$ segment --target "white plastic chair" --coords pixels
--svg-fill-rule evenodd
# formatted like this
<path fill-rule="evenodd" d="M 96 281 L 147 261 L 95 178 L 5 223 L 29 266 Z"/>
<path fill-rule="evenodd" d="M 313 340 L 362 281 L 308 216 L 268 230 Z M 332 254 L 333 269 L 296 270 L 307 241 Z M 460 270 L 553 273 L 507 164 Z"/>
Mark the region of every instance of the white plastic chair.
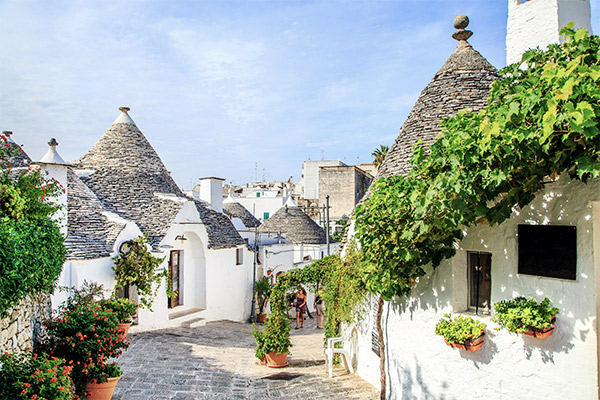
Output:
<path fill-rule="evenodd" d="M 329 378 L 332 378 L 333 370 L 333 359 L 335 354 L 340 354 L 346 368 L 351 374 L 355 372 L 352 363 L 352 356 L 349 345 L 350 345 L 348 337 L 335 337 L 327 339 L 327 346 L 324 351 L 327 359 L 328 369 Z M 343 348 L 336 348 L 334 344 L 339 342 L 343 343 Z"/>

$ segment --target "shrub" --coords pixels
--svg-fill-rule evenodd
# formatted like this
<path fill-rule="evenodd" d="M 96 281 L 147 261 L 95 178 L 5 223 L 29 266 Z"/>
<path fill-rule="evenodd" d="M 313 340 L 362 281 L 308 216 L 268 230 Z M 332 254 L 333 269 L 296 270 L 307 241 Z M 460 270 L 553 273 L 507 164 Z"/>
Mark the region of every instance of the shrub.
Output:
<path fill-rule="evenodd" d="M 29 350 L 16 354 L 5 354 L 0 356 L 1 367 L 0 372 L 0 399 L 34 399 L 69 400 L 73 398 L 70 389 L 72 385 L 70 374 L 72 367 L 64 365 L 64 359 L 50 358 L 44 354 L 36 354 Z"/>
<path fill-rule="evenodd" d="M 458 315 L 453 320 L 451 314 L 445 314 L 436 325 L 434 334 L 442 336 L 450 343 L 457 343 L 464 344 L 466 340 L 478 337 L 486 327 L 486 324 L 479 321 L 475 320 L 469 316 Z"/>
<path fill-rule="evenodd" d="M 88 379 L 88 375 L 96 376 L 96 368 L 102 368 L 109 357 L 118 357 L 129 343 L 117 340 L 118 333 L 117 329 L 118 317 L 111 311 L 105 310 L 97 304 L 89 304 L 83 303 L 73 309 L 46 322 L 48 336 L 38 349 L 39 352 L 45 352 L 53 356 L 65 359 L 66 364 L 73 367 L 72 377 L 76 387 L 76 394 L 82 396 Z"/>
<path fill-rule="evenodd" d="M 101 300 L 99 303 L 103 309 L 112 311 L 117 318 L 119 323 L 130 323 L 132 319 L 137 311 L 138 306 L 132 301 L 128 299 L 122 299 L 111 297 L 112 298 Z"/>
<path fill-rule="evenodd" d="M 548 298 L 539 303 L 533 298 L 518 297 L 498 302 L 493 305 L 495 313 L 492 320 L 500 325 L 499 329 L 506 328 L 509 332 L 518 333 L 523 333 L 535 329 L 542 329 L 551 327 L 553 318 L 559 312 L 558 308 L 552 307 Z"/>

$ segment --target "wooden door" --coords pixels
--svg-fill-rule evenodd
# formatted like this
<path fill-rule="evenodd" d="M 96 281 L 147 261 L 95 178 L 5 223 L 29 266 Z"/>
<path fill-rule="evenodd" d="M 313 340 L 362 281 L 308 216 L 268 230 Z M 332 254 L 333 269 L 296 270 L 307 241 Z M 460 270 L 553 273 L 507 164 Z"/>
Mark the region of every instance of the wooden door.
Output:
<path fill-rule="evenodd" d="M 172 291 L 176 293 L 176 295 L 168 299 L 168 304 L 169 308 L 173 308 L 180 304 L 180 272 L 181 258 L 182 250 L 172 250 L 170 253 L 169 270 L 170 278 L 171 276 Z"/>

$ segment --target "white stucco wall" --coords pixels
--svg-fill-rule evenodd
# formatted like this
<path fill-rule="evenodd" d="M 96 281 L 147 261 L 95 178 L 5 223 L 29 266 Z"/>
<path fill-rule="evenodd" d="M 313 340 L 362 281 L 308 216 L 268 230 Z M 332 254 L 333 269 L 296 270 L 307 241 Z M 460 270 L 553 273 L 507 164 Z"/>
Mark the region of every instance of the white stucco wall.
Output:
<path fill-rule="evenodd" d="M 236 265 L 236 248 L 217 250 L 208 250 L 207 255 L 207 285 L 206 289 L 207 309 L 201 314 L 207 321 L 216 320 L 247 321 L 251 311 L 252 287 L 253 253 L 245 246 L 240 246 L 243 250 L 243 261 L 242 265 Z"/>
<path fill-rule="evenodd" d="M 110 256 L 102 258 L 87 260 L 66 260 L 57 283 L 59 287 L 75 288 L 79 290 L 85 281 L 98 283 L 108 290 L 112 290 L 115 284 L 114 275 L 112 268 L 114 262 L 112 258 L 116 256 L 119 248 L 122 243 L 130 240 L 141 235 L 141 232 L 135 223 L 128 223 L 119 234 L 115 242 L 115 245 Z M 70 292 L 63 290 L 56 290 L 51 297 L 53 309 L 57 309 L 60 305 L 68 296 Z"/>
<path fill-rule="evenodd" d="M 208 321 L 223 320 L 246 321 L 250 315 L 252 284 L 253 253 L 244 245 L 238 247 L 243 249 L 243 263 L 236 266 L 236 248 L 218 249 L 207 250 L 208 236 L 205 225 L 201 221 L 193 202 L 174 198 L 174 201 L 182 202 L 183 206 L 164 237 L 159 247 L 160 251 L 152 254 L 165 259 L 157 270 L 168 269 L 170 252 L 174 250 L 182 250 L 182 256 L 180 266 L 180 306 L 169 310 L 166 292 L 166 282 L 161 283 L 151 310 L 139 309 L 137 324 L 131 328 L 133 333 L 166 328 L 180 325 L 182 321 L 175 319 L 169 319 L 169 314 L 188 309 L 205 309 L 198 315 Z M 113 258 L 123 242 L 139 237 L 142 233 L 134 223 L 129 223 L 119 235 L 110 257 L 87 260 L 69 260 L 65 263 L 58 285 L 80 288 L 85 280 L 102 284 L 105 289 L 112 290 L 115 283 L 112 268 L 114 264 Z M 66 299 L 67 292 L 57 291 L 52 299 L 55 308 Z M 186 240 L 174 240 L 182 234 Z"/>
<path fill-rule="evenodd" d="M 520 0 L 508 0 L 509 6 L 506 43 L 507 49 L 507 65 L 520 60 L 522 54 L 528 49 L 538 47 L 545 49 L 548 44 L 563 42 L 559 34 L 561 28 L 569 22 L 576 22 L 576 29 L 584 27 L 591 33 L 590 10 L 590 0 L 531 0 L 524 3 Z"/>
<path fill-rule="evenodd" d="M 242 205 L 253 215 L 260 221 L 264 221 L 264 213 L 267 212 L 269 213 L 269 217 L 273 216 L 284 204 L 286 200 L 286 197 L 235 197 L 235 200 L 239 202 Z"/>
<path fill-rule="evenodd" d="M 457 254 L 421 279 L 410 297 L 386 303 L 384 310 L 384 327 L 387 345 L 388 399 L 517 399 L 536 398 L 559 399 L 597 399 L 598 357 L 596 315 L 596 266 L 594 247 L 599 248 L 599 235 L 594 232 L 594 225 L 600 226 L 599 206 L 593 211 L 593 202 L 600 200 L 600 180 L 585 184 L 562 178 L 558 182 L 549 185 L 533 203 L 496 228 L 483 225 L 468 229 L 467 236 L 460 244 Z M 492 303 L 519 295 L 541 299 L 548 297 L 559 310 L 554 334 L 546 339 L 537 339 L 495 330 L 489 316 L 476 316 L 488 325 L 484 347 L 475 353 L 449 348 L 440 336 L 434 334 L 435 325 L 445 312 L 465 312 L 466 301 L 467 263 L 467 250 L 492 252 Z M 577 278 L 573 281 L 517 274 L 517 224 L 577 225 Z M 358 373 L 377 387 L 379 383 L 379 359 L 371 350 L 372 312 L 366 314 L 359 328 Z"/>
<path fill-rule="evenodd" d="M 57 197 L 52 200 L 61 207 L 51 218 L 59 223 L 61 233 L 66 237 L 67 235 L 67 217 L 66 213 L 68 209 L 67 206 L 67 193 L 66 191 L 68 187 L 67 172 L 68 167 L 66 165 L 58 164 L 54 164 L 38 162 L 37 164 L 48 179 L 55 178 L 62 187 Z"/>

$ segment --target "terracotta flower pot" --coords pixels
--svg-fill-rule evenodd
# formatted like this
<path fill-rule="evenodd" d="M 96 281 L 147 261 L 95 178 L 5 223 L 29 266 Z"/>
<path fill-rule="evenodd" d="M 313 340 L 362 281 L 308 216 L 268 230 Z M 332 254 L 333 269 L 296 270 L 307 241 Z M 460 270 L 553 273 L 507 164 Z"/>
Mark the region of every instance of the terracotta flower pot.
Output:
<path fill-rule="evenodd" d="M 264 323 L 266 320 L 267 314 L 263 314 L 265 313 L 261 314 L 257 314 L 256 318 L 256 322 L 259 323 Z"/>
<path fill-rule="evenodd" d="M 266 366 L 267 364 L 266 356 L 262 358 L 260 358 L 260 363 L 262 366 Z"/>
<path fill-rule="evenodd" d="M 480 336 L 476 338 L 467 339 L 463 344 L 455 342 L 451 343 L 444 339 L 447 345 L 453 348 L 458 348 L 463 350 L 472 351 L 476 351 L 480 349 L 483 345 L 484 337 L 485 333 L 486 332 L 482 331 Z"/>
<path fill-rule="evenodd" d="M 549 327 L 545 328 L 537 328 L 529 327 L 529 331 L 523 332 L 524 335 L 530 336 L 541 339 L 549 337 L 553 332 L 555 328 L 555 325 L 556 319 L 555 315 L 552 315 L 551 324 L 553 324 Z"/>
<path fill-rule="evenodd" d="M 549 337 L 553 332 L 555 328 L 553 323 L 551 327 L 549 327 L 540 329 L 536 328 L 531 328 L 530 330 L 523 333 L 525 335 L 530 336 L 541 339 Z"/>
<path fill-rule="evenodd" d="M 117 383 L 120 377 L 113 378 L 108 378 L 107 382 L 99 383 L 92 381 L 88 382 L 85 391 L 91 394 L 85 400 L 109 400 L 111 399 Z"/>
<path fill-rule="evenodd" d="M 266 355 L 267 365 L 268 367 L 273 368 L 279 368 L 288 366 L 287 362 L 287 358 L 288 354 L 286 353 L 280 353 L 270 352 Z"/>
<path fill-rule="evenodd" d="M 118 340 L 120 341 L 124 341 L 127 335 L 131 325 L 131 323 L 123 323 L 117 325 L 117 328 L 120 333 L 118 335 Z"/>

